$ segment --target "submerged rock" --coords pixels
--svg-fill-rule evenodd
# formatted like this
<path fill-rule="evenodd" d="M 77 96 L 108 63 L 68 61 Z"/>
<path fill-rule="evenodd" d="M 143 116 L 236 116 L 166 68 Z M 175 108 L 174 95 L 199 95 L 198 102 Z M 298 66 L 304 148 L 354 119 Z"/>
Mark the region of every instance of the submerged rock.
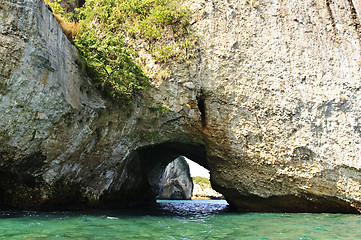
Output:
<path fill-rule="evenodd" d="M 0 204 L 14 207 L 29 208 L 63 206 L 118 206 L 155 199 L 159 192 L 159 183 L 164 167 L 179 155 L 186 156 L 210 170 L 212 186 L 226 197 L 227 201 L 241 211 L 328 212 L 357 212 L 361 203 L 360 115 L 361 103 L 360 5 L 353 1 L 264 1 L 256 4 L 252 1 L 224 0 L 207 1 L 203 0 L 187 1 L 192 13 L 192 32 L 199 42 L 192 53 L 193 59 L 175 63 L 170 76 L 153 82 L 154 88 L 129 106 L 122 106 L 104 98 L 90 83 L 84 72 L 76 49 L 67 39 L 50 11 L 41 0 L 28 1 L 0 0 Z M 156 111 L 160 103 L 168 106 L 169 111 Z"/>
<path fill-rule="evenodd" d="M 188 200 L 192 198 L 193 183 L 192 179 L 190 175 L 190 171 L 189 166 L 184 157 L 181 156 L 176 159 L 167 165 L 166 169 L 164 171 L 163 178 L 162 178 L 160 191 L 158 197 L 160 199 L 183 200 Z"/>

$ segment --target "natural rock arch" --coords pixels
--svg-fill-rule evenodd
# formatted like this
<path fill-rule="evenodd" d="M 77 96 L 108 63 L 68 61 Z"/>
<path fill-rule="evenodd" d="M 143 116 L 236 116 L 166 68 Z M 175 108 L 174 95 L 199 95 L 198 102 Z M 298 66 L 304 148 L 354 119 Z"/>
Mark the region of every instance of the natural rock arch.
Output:
<path fill-rule="evenodd" d="M 205 146 L 201 144 L 197 144 L 177 142 L 169 142 L 145 147 L 139 149 L 130 157 L 129 164 L 126 171 L 134 174 L 129 178 L 133 178 L 133 187 L 125 192 L 123 187 L 118 191 L 106 193 L 100 198 L 101 204 L 112 206 L 120 206 L 124 199 L 127 195 L 129 203 L 154 202 L 160 190 L 160 180 L 163 175 L 164 170 L 168 164 L 180 156 L 184 156 L 192 160 L 202 166 L 208 169 L 208 165 Z"/>
<path fill-rule="evenodd" d="M 231 0 L 193 1 L 190 7 L 192 14 L 192 29 L 198 41 L 191 60 L 177 63 L 170 76 L 153 83 L 154 88 L 131 106 L 121 107 L 101 97 L 82 72 L 77 51 L 66 38 L 56 20 L 42 0 L 17 2 L 5 0 L 0 12 L 2 17 L 0 87 L 0 198 L 2 203 L 24 208 L 37 207 L 47 202 L 51 205 L 61 202 L 67 207 L 75 202 L 99 205 L 116 200 L 118 205 L 139 199 L 154 200 L 154 187 L 148 179 L 157 178 L 143 172 L 158 168 L 152 164 L 164 164 L 177 155 L 196 155 L 201 157 L 190 157 L 211 171 L 212 186 L 241 211 L 263 211 L 356 212 L 361 209 L 360 98 L 360 67 L 359 6 L 348 1 L 267 1 L 256 7 L 246 1 Z M 165 105 L 169 107 L 169 112 L 159 108 Z M 342 28 L 332 28 L 334 21 Z"/>

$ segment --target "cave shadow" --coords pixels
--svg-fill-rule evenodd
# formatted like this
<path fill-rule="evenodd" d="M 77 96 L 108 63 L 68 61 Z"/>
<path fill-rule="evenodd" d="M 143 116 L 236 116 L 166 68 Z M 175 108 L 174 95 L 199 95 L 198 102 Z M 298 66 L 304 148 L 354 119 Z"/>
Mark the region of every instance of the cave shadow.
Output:
<path fill-rule="evenodd" d="M 161 184 L 164 172 L 168 164 L 172 162 L 180 156 L 183 156 L 187 158 L 192 160 L 207 169 L 208 169 L 208 164 L 206 154 L 206 150 L 204 146 L 200 144 L 196 145 L 184 143 L 164 143 L 158 145 L 145 148 L 141 149 L 138 155 L 139 159 L 138 159 L 141 166 L 142 176 L 145 177 L 153 196 L 157 197 L 163 184 Z"/>
<path fill-rule="evenodd" d="M 173 161 L 179 156 L 183 156 L 197 163 L 201 166 L 209 170 L 205 146 L 202 144 L 175 142 L 167 142 L 159 144 L 145 147 L 138 149 L 130 155 L 125 168 L 121 168 L 120 171 L 126 172 L 127 176 L 119 179 L 116 181 L 122 181 L 121 187 L 116 191 L 110 191 L 103 194 L 99 200 L 99 206 L 105 208 L 123 206 L 129 207 L 153 204 L 156 204 L 156 199 L 160 191 L 161 187 L 160 183 L 167 165 Z"/>
<path fill-rule="evenodd" d="M 173 214 L 183 216 L 198 216 L 212 214 L 216 214 L 224 212 L 232 211 L 228 202 L 224 203 L 217 200 L 213 200 L 210 202 L 204 202 L 198 200 L 194 201 L 185 200 L 177 200 L 175 199 L 171 201 L 165 200 L 156 201 L 162 187 L 162 180 L 166 167 L 180 156 L 189 159 L 203 167 L 209 171 L 209 167 L 206 152 L 205 146 L 201 144 L 195 144 L 168 142 L 170 143 L 165 143 L 140 149 L 137 154 L 135 161 L 140 163 L 142 175 L 146 183 L 142 192 L 150 191 L 153 197 L 152 201 L 155 203 L 160 211 L 167 214 Z M 188 171 L 190 170 L 188 165 Z"/>
<path fill-rule="evenodd" d="M 228 211 L 232 210 L 231 205 L 225 198 L 226 202 L 215 202 L 218 200 L 212 200 L 213 202 L 206 203 L 207 200 L 186 201 L 181 200 L 176 203 L 162 202 L 157 202 L 157 198 L 162 187 L 162 181 L 165 169 L 168 165 L 180 156 L 187 158 L 203 167 L 209 171 L 209 167 L 206 153 L 206 149 L 204 145 L 200 144 L 176 142 L 168 142 L 137 149 L 129 158 L 127 168 L 125 171 L 128 175 L 127 180 L 122 179 L 123 183 L 120 190 L 109 192 L 102 196 L 99 203 L 106 209 L 131 208 L 137 208 L 142 209 L 147 208 L 154 209 L 154 207 L 162 211 L 179 214 L 199 214 L 216 212 L 225 210 L 225 204 Z M 210 171 L 210 178 L 213 176 Z M 213 180 L 210 179 L 211 185 Z"/>

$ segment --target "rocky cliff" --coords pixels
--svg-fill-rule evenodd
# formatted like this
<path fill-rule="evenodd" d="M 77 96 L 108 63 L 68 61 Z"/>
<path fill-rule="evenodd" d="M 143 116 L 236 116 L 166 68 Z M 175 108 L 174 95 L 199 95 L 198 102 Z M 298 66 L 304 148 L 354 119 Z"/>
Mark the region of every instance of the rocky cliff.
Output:
<path fill-rule="evenodd" d="M 223 199 L 223 198 L 222 194 L 219 193 L 214 190 L 209 186 L 203 186 L 198 184 L 194 184 L 192 198 L 195 199 Z"/>
<path fill-rule="evenodd" d="M 190 175 L 190 171 L 189 166 L 184 157 L 180 156 L 170 163 L 167 166 L 164 171 L 160 184 L 161 185 L 159 193 L 160 194 L 156 197 L 160 199 L 185 200 L 188 200 L 192 198 L 193 183 L 192 179 Z"/>
<path fill-rule="evenodd" d="M 196 177 L 192 177 L 193 181 L 193 185 L 192 199 L 222 199 L 224 198 L 223 195 L 215 191 L 212 187 L 208 178 L 197 176 Z"/>
<path fill-rule="evenodd" d="M 49 10 L 41 0 L 0 0 L 0 201 L 2 205 L 24 208 L 82 206 L 86 205 L 103 206 L 119 205 L 153 200 L 159 191 L 158 181 L 165 166 L 179 155 L 183 155 L 210 169 L 212 186 L 240 211 L 337 212 L 357 212 L 361 205 L 360 114 L 360 71 L 360 20 L 361 2 L 357 0 L 316 1 L 312 0 L 278 1 L 195 0 L 187 2 L 191 10 L 193 34 L 198 38 L 197 53 L 192 61 L 174 63 L 172 74 L 166 79 L 154 81 L 152 90 L 129 106 L 122 106 L 105 99 L 94 89 L 82 70 L 82 65 L 76 50 L 66 38 Z M 156 111 L 160 103 L 170 107 L 169 111 Z"/>

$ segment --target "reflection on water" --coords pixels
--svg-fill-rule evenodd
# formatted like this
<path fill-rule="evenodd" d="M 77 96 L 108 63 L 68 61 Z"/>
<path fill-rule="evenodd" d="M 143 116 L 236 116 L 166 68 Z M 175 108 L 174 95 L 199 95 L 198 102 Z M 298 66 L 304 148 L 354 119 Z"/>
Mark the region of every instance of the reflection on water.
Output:
<path fill-rule="evenodd" d="M 225 201 L 215 201 L 194 200 L 190 201 L 159 201 L 157 207 L 149 208 L 122 209 L 114 210 L 91 210 L 75 212 L 52 212 L 0 211 L 0 239 L 108 239 L 152 239 L 156 240 L 165 239 L 199 240 L 204 239 L 338 239 L 361 239 L 361 215 L 331 214 L 284 214 L 262 213 L 235 213 L 227 211 L 227 205 Z"/>

